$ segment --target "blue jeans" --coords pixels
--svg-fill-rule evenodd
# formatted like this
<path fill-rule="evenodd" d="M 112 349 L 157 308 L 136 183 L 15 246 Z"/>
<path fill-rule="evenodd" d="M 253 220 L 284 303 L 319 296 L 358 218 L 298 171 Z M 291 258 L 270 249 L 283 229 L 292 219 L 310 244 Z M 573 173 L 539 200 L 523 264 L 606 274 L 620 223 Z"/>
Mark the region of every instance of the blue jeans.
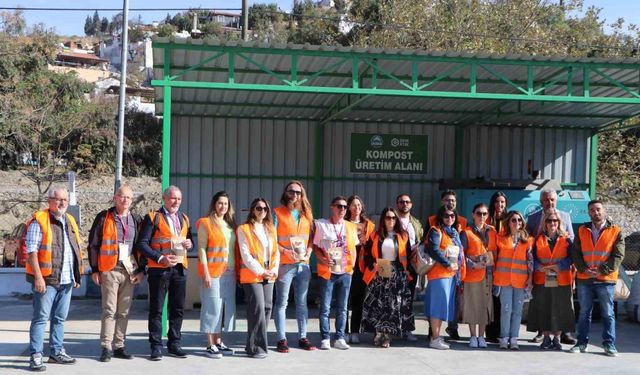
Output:
<path fill-rule="evenodd" d="M 298 326 L 298 339 L 306 338 L 307 334 L 307 322 L 308 318 L 307 297 L 309 283 L 311 276 L 310 268 L 308 264 L 301 263 L 299 264 L 286 264 L 280 265 L 278 273 L 278 278 L 276 282 L 276 295 L 275 314 L 274 318 L 278 336 L 278 340 L 286 339 L 286 310 L 288 302 L 289 292 L 293 282 L 294 294 L 296 310 L 296 318 Z"/>
<path fill-rule="evenodd" d="M 351 280 L 351 275 L 346 273 L 341 275 L 331 274 L 329 281 L 323 278 L 319 278 L 321 289 L 321 308 L 319 320 L 321 336 L 323 340 L 330 338 L 330 333 L 329 316 L 332 296 L 335 288 L 336 292 L 336 298 L 335 339 L 344 339 L 347 315 L 347 306 Z"/>
<path fill-rule="evenodd" d="M 522 318 L 524 298 L 525 292 L 524 288 L 516 288 L 509 286 L 502 286 L 499 295 L 501 307 L 500 326 L 500 337 L 504 339 L 507 338 L 517 338 L 519 334 L 520 326 Z"/>
<path fill-rule="evenodd" d="M 586 282 L 577 282 L 577 292 L 580 309 L 577 328 L 578 333 L 577 342 L 580 346 L 588 344 L 589 338 L 589 333 L 591 322 L 594 296 L 597 297 L 600 306 L 601 316 L 603 324 L 603 332 L 602 334 L 603 344 L 614 344 L 616 336 L 615 331 L 614 294 L 615 284 L 603 283 L 594 283 L 590 281 Z"/>
<path fill-rule="evenodd" d="M 237 278 L 235 270 L 232 268 L 227 270 L 220 276 L 220 297 L 222 301 L 222 311 L 223 319 L 222 332 L 226 333 L 236 331 L 236 300 Z"/>
<path fill-rule="evenodd" d="M 47 286 L 44 293 L 38 293 L 33 290 L 33 316 L 30 328 L 30 341 L 29 346 L 30 354 L 39 353 L 43 353 L 43 345 L 45 329 L 48 320 L 50 320 L 50 331 L 49 350 L 52 355 L 57 355 L 62 351 L 64 338 L 64 323 L 67 317 L 72 293 L 72 284 L 68 284 L 55 287 Z"/>

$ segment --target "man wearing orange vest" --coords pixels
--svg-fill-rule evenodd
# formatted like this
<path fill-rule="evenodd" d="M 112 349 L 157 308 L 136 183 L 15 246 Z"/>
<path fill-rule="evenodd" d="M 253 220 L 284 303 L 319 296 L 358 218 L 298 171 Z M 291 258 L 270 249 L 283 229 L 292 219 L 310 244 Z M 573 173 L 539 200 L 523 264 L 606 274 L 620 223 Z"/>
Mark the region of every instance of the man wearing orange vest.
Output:
<path fill-rule="evenodd" d="M 154 361 L 162 360 L 162 328 L 161 319 L 165 297 L 168 292 L 168 314 L 169 326 L 167 347 L 169 355 L 180 358 L 186 358 L 186 353 L 181 347 L 181 331 L 186 290 L 188 259 L 185 253 L 193 247 L 192 238 L 188 217 L 179 210 L 182 200 L 181 190 L 175 186 L 169 186 L 163 193 L 163 205 L 159 210 L 151 212 L 145 216 L 136 249 L 141 253 L 141 264 L 146 260 L 149 289 L 149 310 L 148 323 L 151 352 L 150 359 Z"/>
<path fill-rule="evenodd" d="M 68 312 L 73 288 L 79 288 L 81 281 L 81 276 L 83 272 L 79 230 L 74 218 L 66 212 L 68 205 L 68 193 L 66 189 L 52 187 L 48 194 L 48 208 L 35 213 L 29 222 L 26 237 L 28 257 L 26 267 L 27 279 L 33 286 L 33 315 L 29 333 L 30 369 L 36 371 L 45 371 L 46 367 L 43 362 L 43 342 L 47 321 L 51 318 L 49 346 L 50 354 L 48 363 L 72 364 L 77 361 L 68 355 L 63 347 L 64 335 L 64 325 Z"/>
<path fill-rule="evenodd" d="M 445 206 L 449 207 L 453 210 L 456 210 L 457 200 L 455 191 L 451 190 L 445 190 L 441 195 L 441 206 Z M 447 325 L 445 332 L 449 335 L 452 340 L 461 340 L 458 332 L 458 321 L 450 321 Z M 467 219 L 459 214 L 457 217 L 456 231 L 461 232 L 467 228 Z M 429 227 L 436 226 L 437 215 L 431 215 L 428 219 Z M 457 301 L 456 302 L 456 311 L 459 307 Z"/>
<path fill-rule="evenodd" d="M 356 246 L 359 242 L 356 224 L 343 219 L 348 207 L 346 197 L 338 196 L 331 201 L 331 218 L 314 220 L 313 239 L 313 249 L 318 261 L 317 268 L 321 290 L 321 302 L 319 322 L 320 323 L 321 343 L 320 350 L 331 350 L 329 316 L 332 297 L 335 289 L 336 299 L 335 324 L 336 328 L 335 339 L 333 348 L 344 350 L 351 348 L 345 341 L 345 333 L 347 314 L 347 305 L 353 270 L 356 258 Z"/>
<path fill-rule="evenodd" d="M 577 327 L 578 335 L 578 343 L 570 349 L 570 353 L 586 353 L 588 344 L 594 296 L 598 298 L 603 325 L 603 345 L 606 356 L 617 356 L 618 352 L 615 346 L 616 335 L 615 330 L 614 293 L 620 266 L 624 257 L 624 241 L 619 227 L 611 223 L 606 217 L 606 211 L 601 200 L 591 200 L 588 205 L 589 215 L 592 221 L 581 226 L 575 239 L 571 254 L 578 272 L 577 277 L 577 290 L 579 306 L 579 314 Z"/>
<path fill-rule="evenodd" d="M 141 225 L 141 217 L 130 212 L 133 196 L 133 190 L 126 185 L 119 188 L 113 198 L 115 205 L 107 210 L 100 212 L 96 217 L 92 225 L 89 236 L 89 257 L 92 270 L 92 281 L 101 287 L 102 308 L 101 329 L 100 337 L 101 351 L 100 362 L 108 362 L 113 357 L 124 359 L 130 359 L 134 358 L 125 350 L 125 338 L 128 321 L 128 315 L 133 296 L 135 285 L 141 281 L 144 275 L 144 269 L 140 267 L 132 252 Z"/>
<path fill-rule="evenodd" d="M 286 313 L 287 303 L 291 286 L 293 283 L 296 309 L 296 318 L 298 326 L 298 347 L 309 351 L 317 349 L 307 338 L 307 322 L 308 318 L 307 295 L 311 273 L 309 265 L 309 258 L 312 248 L 309 241 L 313 219 L 311 207 L 302 183 L 298 181 L 291 181 L 285 187 L 280 201 L 281 205 L 274 209 L 274 223 L 277 231 L 278 249 L 280 253 L 280 264 L 276 284 L 275 323 L 278 336 L 277 351 L 281 353 L 290 352 L 286 336 Z"/>

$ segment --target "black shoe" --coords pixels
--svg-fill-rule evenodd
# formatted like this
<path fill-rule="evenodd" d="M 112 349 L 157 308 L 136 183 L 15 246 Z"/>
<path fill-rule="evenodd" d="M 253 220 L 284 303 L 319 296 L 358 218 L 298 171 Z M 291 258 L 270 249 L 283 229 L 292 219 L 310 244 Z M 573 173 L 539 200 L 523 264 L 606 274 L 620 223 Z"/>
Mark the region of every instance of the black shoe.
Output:
<path fill-rule="evenodd" d="M 158 361 L 162 360 L 163 356 L 162 350 L 161 347 L 155 347 L 151 349 L 150 360 L 153 361 Z"/>
<path fill-rule="evenodd" d="M 58 354 L 52 354 L 49 356 L 48 363 L 52 363 L 63 364 L 67 365 L 74 364 L 76 363 L 76 359 L 68 356 L 63 348 Z"/>
<path fill-rule="evenodd" d="M 179 346 L 175 346 L 173 347 L 168 349 L 168 354 L 171 356 L 179 358 L 185 358 L 187 357 L 187 353 Z"/>
<path fill-rule="evenodd" d="M 102 362 L 108 362 L 110 361 L 112 357 L 112 353 L 110 349 L 103 347 L 101 353 L 100 359 L 98 359 Z"/>
<path fill-rule="evenodd" d="M 561 335 L 561 343 L 566 344 L 572 345 L 576 345 L 577 344 L 577 340 L 573 335 L 572 333 L 564 333 L 564 331 Z"/>
<path fill-rule="evenodd" d="M 133 356 L 126 351 L 125 347 L 121 347 L 114 350 L 113 355 L 113 357 L 122 359 L 126 359 L 128 360 L 133 359 Z"/>
<path fill-rule="evenodd" d="M 460 340 L 460 337 L 458 331 L 454 329 L 450 329 L 448 326 L 445 330 L 445 331 L 449 336 L 451 340 Z"/>
<path fill-rule="evenodd" d="M 538 332 L 536 336 L 528 341 L 534 343 L 539 343 L 543 342 L 543 338 L 544 338 L 543 334 L 540 332 Z"/>

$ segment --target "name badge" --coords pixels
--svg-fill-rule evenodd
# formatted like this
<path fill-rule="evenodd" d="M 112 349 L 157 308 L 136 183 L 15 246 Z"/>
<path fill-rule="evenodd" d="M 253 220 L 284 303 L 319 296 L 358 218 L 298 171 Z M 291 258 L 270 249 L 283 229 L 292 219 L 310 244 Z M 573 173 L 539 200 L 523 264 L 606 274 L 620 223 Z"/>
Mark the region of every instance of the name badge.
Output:
<path fill-rule="evenodd" d="M 127 259 L 128 259 L 130 254 L 129 245 L 126 243 L 118 243 L 119 257 L 119 261 L 123 262 Z"/>

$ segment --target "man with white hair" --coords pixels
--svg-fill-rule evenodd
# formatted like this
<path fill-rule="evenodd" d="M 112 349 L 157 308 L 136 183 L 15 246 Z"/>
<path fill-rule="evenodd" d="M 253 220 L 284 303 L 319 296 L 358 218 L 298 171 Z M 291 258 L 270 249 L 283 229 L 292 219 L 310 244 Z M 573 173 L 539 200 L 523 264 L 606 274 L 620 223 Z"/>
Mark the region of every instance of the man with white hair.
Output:
<path fill-rule="evenodd" d="M 61 187 L 50 188 L 48 195 L 48 208 L 36 212 L 28 224 L 26 242 L 28 257 L 26 267 L 27 279 L 33 286 L 33 315 L 29 333 L 30 369 L 34 371 L 45 371 L 46 367 L 43 362 L 43 344 L 46 325 L 50 318 L 49 363 L 72 364 L 77 361 L 68 355 L 63 347 L 64 335 L 64 325 L 68 312 L 73 288 L 79 288 L 83 271 L 79 230 L 74 218 L 66 212 L 68 205 L 68 191 Z"/>

